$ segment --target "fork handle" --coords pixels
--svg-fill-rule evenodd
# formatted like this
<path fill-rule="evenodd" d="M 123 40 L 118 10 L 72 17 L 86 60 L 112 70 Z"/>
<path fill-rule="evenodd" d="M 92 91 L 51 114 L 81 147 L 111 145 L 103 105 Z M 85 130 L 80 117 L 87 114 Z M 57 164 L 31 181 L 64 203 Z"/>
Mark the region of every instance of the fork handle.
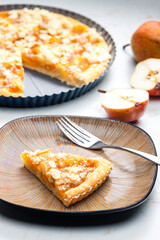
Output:
<path fill-rule="evenodd" d="M 103 148 L 113 148 L 118 149 L 132 153 L 144 158 L 158 165 L 160 165 L 160 158 L 156 156 L 140 151 L 133 149 L 122 147 L 118 146 L 114 146 L 106 145 L 104 143 Z"/>

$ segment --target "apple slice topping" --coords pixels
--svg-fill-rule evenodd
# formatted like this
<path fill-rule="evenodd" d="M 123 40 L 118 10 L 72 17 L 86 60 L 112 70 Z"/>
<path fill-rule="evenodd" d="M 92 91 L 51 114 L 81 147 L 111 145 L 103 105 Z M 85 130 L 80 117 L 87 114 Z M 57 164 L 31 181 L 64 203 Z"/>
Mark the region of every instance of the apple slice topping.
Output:
<path fill-rule="evenodd" d="M 146 60 L 145 60 L 137 64 L 135 70 L 130 79 L 130 83 L 133 88 L 136 88 L 143 89 L 148 91 L 150 95 L 155 96 L 160 96 L 160 59 L 157 59 L 151 58 Z"/>
<path fill-rule="evenodd" d="M 139 89 L 113 89 L 113 90 L 106 92 L 102 102 L 102 106 L 105 110 L 110 118 L 124 121 L 128 122 L 132 122 L 138 120 L 143 114 L 149 99 L 149 95 L 147 91 Z"/>

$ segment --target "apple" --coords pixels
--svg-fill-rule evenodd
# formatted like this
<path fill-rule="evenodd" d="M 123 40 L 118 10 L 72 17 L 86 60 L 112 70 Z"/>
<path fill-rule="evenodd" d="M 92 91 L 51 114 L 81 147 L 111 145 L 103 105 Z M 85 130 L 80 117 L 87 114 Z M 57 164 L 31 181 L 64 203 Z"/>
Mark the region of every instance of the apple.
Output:
<path fill-rule="evenodd" d="M 111 91 L 107 91 L 104 96 L 102 103 L 102 106 L 105 110 L 110 118 L 119 120 L 127 122 L 132 122 L 138 120 L 143 114 L 149 100 L 149 95 L 147 91 L 139 89 L 122 89 L 118 88 L 120 89 L 112 89 Z"/>
<path fill-rule="evenodd" d="M 130 79 L 130 83 L 133 88 L 137 88 L 147 90 L 149 93 L 149 95 L 156 96 L 160 96 L 160 59 L 157 59 L 151 58 L 141 62 L 136 65 L 135 70 L 132 75 Z"/>
<path fill-rule="evenodd" d="M 131 45 L 134 56 L 137 62 L 138 61 L 139 62 L 149 58 L 160 58 L 160 22 L 156 21 L 150 21 L 146 22 L 139 27 L 133 35 L 131 39 Z"/>

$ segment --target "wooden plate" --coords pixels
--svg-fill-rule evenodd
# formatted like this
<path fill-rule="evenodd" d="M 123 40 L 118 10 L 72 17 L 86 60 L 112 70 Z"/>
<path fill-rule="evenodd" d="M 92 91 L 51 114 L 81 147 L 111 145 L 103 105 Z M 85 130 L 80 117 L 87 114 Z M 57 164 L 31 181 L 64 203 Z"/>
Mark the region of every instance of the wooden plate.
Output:
<path fill-rule="evenodd" d="M 120 211 L 135 207 L 144 201 L 150 194 L 155 182 L 157 174 L 157 166 L 149 161 L 135 155 L 115 149 L 91 150 L 81 148 L 74 144 L 64 136 L 55 123 L 60 116 L 35 116 L 22 118 L 12 121 L 5 125 L 0 131 L 0 198 L 5 201 L 22 207 L 26 207 L 41 210 L 46 210 L 61 214 L 74 214 L 79 213 L 83 214 L 90 213 L 97 213 L 104 212 L 108 213 Z M 109 178 L 102 186 L 91 195 L 77 204 L 67 208 L 34 176 L 24 167 L 20 157 L 21 152 L 25 150 L 32 150 L 49 148 L 53 147 L 53 152 L 63 152 L 81 155 L 85 157 L 96 157 L 101 156 L 106 158 L 114 164 L 113 169 Z M 108 144 L 118 145 L 132 148 L 152 154 L 156 154 L 154 144 L 149 135 L 141 129 L 133 125 L 118 121 L 106 119 L 74 117 L 70 115 L 70 119 L 74 121 L 84 128 L 94 134 Z"/>

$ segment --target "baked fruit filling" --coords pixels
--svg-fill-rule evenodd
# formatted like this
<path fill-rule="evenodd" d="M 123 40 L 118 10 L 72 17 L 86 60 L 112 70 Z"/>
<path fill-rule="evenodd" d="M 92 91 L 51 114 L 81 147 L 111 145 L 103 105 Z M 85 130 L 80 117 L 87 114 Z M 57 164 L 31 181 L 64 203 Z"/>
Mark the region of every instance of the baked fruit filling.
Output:
<path fill-rule="evenodd" d="M 19 48 L 11 46 L 12 45 L 6 44 L 8 45 L 0 43 L 0 95 L 9 96 L 11 95 L 15 97 L 22 96 L 23 96 L 23 83 L 24 71 L 22 65 L 21 53 L 19 49 Z"/>
<path fill-rule="evenodd" d="M 111 48 L 97 31 L 74 19 L 60 14 L 53 13 L 43 9 L 34 8 L 33 10 L 25 8 L 18 10 L 13 10 L 6 12 L 0 12 L 0 42 L 7 42 L 18 48 L 21 53 L 24 66 L 56 78 L 65 83 L 72 86 L 79 87 L 82 85 L 93 81 L 101 75 L 105 70 L 111 58 L 110 52 Z"/>
<path fill-rule="evenodd" d="M 26 168 L 28 169 L 42 181 L 53 193 L 57 197 L 62 201 L 64 205 L 68 207 L 68 206 L 77 202 L 81 200 L 86 197 L 99 187 L 105 180 L 108 176 L 112 168 L 112 164 L 108 161 L 102 158 L 89 159 L 75 155 L 63 153 L 53 154 L 50 149 L 46 149 L 48 150 L 31 152 L 24 151 L 21 156 Z"/>

